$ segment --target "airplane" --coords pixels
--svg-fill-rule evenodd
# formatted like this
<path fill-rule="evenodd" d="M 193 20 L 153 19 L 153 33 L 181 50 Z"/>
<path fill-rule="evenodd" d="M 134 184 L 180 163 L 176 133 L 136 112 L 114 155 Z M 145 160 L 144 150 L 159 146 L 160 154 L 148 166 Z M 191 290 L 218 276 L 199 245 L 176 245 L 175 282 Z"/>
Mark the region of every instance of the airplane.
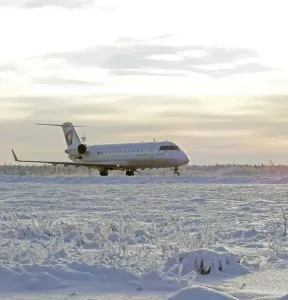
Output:
<path fill-rule="evenodd" d="M 36 123 L 36 125 L 55 126 L 62 127 L 67 146 L 65 151 L 72 162 L 42 161 L 19 160 L 14 150 L 11 149 L 15 161 L 19 162 L 42 163 L 55 165 L 73 166 L 77 167 L 82 166 L 99 170 L 100 176 L 108 176 L 109 170 L 119 170 L 126 171 L 126 176 L 134 176 L 135 172 L 141 173 L 137 169 L 145 170 L 143 169 L 164 168 L 174 168 L 174 174 L 180 175 L 179 171 L 179 167 L 188 164 L 190 159 L 183 149 L 171 141 L 153 142 L 128 143 L 110 144 L 91 145 L 89 146 L 81 142 L 74 127 L 83 127 L 81 126 L 75 126 L 70 122 L 66 122 L 62 124 L 44 124 Z"/>

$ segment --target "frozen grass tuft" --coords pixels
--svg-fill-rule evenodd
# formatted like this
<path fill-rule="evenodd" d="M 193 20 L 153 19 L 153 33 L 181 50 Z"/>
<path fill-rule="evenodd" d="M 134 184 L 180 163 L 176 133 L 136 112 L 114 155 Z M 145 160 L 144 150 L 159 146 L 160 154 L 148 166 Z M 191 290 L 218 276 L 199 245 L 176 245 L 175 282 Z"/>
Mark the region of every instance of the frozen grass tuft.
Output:
<path fill-rule="evenodd" d="M 189 273 L 193 272 L 198 275 L 205 275 L 224 276 L 229 274 L 232 275 L 243 275 L 249 273 L 249 269 L 240 263 L 238 255 L 231 253 L 220 253 L 212 250 L 206 249 L 198 249 L 196 250 L 183 252 L 172 257 L 167 259 L 164 270 L 170 274 L 177 276 L 177 268 L 179 267 L 182 275 L 186 275 Z"/>

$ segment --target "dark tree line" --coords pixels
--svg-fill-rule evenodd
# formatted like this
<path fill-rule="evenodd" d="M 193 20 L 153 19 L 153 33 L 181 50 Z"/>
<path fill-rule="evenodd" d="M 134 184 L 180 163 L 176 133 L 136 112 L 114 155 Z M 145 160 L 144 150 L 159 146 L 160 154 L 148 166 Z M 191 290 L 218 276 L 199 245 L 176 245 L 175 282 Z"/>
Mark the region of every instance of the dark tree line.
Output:
<path fill-rule="evenodd" d="M 288 166 L 284 165 L 277 165 L 271 164 L 267 165 L 263 164 L 257 165 L 252 165 L 244 164 L 246 165 L 234 164 L 217 164 L 213 165 L 193 165 L 181 167 L 180 170 L 182 174 L 193 175 L 250 175 L 273 174 L 288 174 Z M 46 176 L 68 176 L 72 175 L 76 176 L 87 175 L 97 175 L 99 174 L 98 170 L 81 167 L 77 168 L 72 166 L 65 167 L 60 165 L 59 166 L 45 165 L 23 165 L 5 164 L 0 166 L 0 175 L 18 175 L 23 176 L 27 175 Z M 141 174 L 152 174 L 167 175 L 171 173 L 172 169 L 155 169 L 151 170 L 147 170 L 141 171 Z M 116 171 L 110 173 L 123 174 L 123 172 L 117 171 Z"/>

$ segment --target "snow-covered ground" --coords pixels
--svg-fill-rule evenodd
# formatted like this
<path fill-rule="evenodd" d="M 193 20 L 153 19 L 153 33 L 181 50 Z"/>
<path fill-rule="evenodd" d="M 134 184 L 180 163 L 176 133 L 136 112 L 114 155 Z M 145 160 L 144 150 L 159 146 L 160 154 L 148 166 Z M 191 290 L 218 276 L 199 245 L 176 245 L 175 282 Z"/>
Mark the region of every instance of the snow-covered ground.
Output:
<path fill-rule="evenodd" d="M 223 177 L 209 176 L 172 176 L 98 177 L 80 176 L 64 177 L 0 176 L 0 299 L 105 299 L 109 300 L 132 299 L 190 300 L 255 299 L 284 299 L 288 292 L 288 238 L 284 236 L 284 215 L 288 217 L 287 176 L 227 176 Z"/>

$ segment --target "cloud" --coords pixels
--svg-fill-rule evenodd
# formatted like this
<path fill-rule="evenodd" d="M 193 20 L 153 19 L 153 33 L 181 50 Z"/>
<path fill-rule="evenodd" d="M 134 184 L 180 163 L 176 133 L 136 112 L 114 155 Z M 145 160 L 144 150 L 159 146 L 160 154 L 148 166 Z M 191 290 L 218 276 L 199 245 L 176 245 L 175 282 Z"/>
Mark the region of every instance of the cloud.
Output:
<path fill-rule="evenodd" d="M 139 76 L 161 79 L 171 77 L 180 77 L 175 87 L 181 85 L 194 89 L 205 89 L 204 85 L 190 85 L 187 81 L 181 81 L 180 78 L 199 74 L 203 77 L 193 79 L 203 82 L 205 75 L 216 79 L 241 74 L 252 74 L 277 70 L 259 63 L 258 52 L 248 48 L 234 48 L 195 46 L 184 46 L 148 45 L 143 42 L 121 35 L 112 46 L 97 46 L 83 50 L 49 53 L 45 55 L 32 57 L 22 60 L 8 62 L 0 66 L 5 80 L 5 73 L 14 72 L 14 76 L 18 75 L 29 77 L 32 84 L 47 84 L 55 86 L 80 86 L 90 88 L 103 83 L 101 91 L 108 90 L 116 90 L 118 82 L 108 80 L 114 76 L 120 77 L 131 76 L 134 81 Z M 92 78 L 101 78 L 102 83 L 89 83 Z M 150 84 L 150 89 L 157 88 L 164 89 L 157 85 Z M 118 85 L 119 89 L 125 90 L 126 81 L 123 85 Z M 137 89 L 146 84 L 143 80 L 138 87 L 132 85 Z M 75 74 L 73 79 L 71 75 Z"/>
<path fill-rule="evenodd" d="M 172 72 L 167 73 L 161 72 L 155 72 L 131 70 L 114 70 L 110 72 L 111 75 L 118 76 L 184 76 L 186 75 L 180 72 L 177 73 L 175 72 L 170 73 Z"/>
<path fill-rule="evenodd" d="M 157 36 L 154 38 L 159 39 L 163 39 L 168 38 L 174 36 L 170 34 L 164 34 L 162 35 Z"/>
<path fill-rule="evenodd" d="M 16 115 L 20 119 L 23 114 L 22 120 L 31 120 L 32 123 L 37 121 L 44 120 L 48 122 L 53 121 L 61 122 L 69 120 L 74 120 L 78 122 L 83 122 L 88 125 L 92 125 L 96 123 L 100 126 L 112 126 L 116 131 L 123 127 L 137 129 L 137 124 L 143 124 L 146 129 L 151 128 L 159 130 L 164 130 L 167 124 L 165 123 L 158 124 L 157 118 L 155 119 L 155 111 L 162 110 L 164 106 L 172 109 L 176 106 L 183 106 L 187 108 L 196 108 L 199 103 L 189 97 L 157 96 L 130 96 L 120 95 L 114 96 L 104 95 L 72 96 L 46 97 L 0 97 L 0 108 L 6 109 L 6 114 L 5 123 L 8 120 L 14 120 Z"/>
<path fill-rule="evenodd" d="M 272 68 L 256 63 L 252 63 L 250 64 L 243 64 L 238 66 L 227 68 L 223 67 L 215 70 L 211 70 L 189 67 L 189 71 L 206 75 L 216 78 L 224 77 L 226 76 L 239 74 L 252 73 L 262 72 L 274 70 Z M 141 76 L 188 76 L 187 72 L 166 72 L 168 73 L 160 72 L 147 71 L 119 70 L 112 70 L 109 74 L 116 76 L 136 76 L 134 75 Z"/>
<path fill-rule="evenodd" d="M 32 8 L 51 7 L 61 7 L 66 9 L 70 9 L 79 8 L 92 3 L 95 1 L 93 0 L 13 0 L 3 0 L 1 1 L 0 2 L 0 7 L 1 5 L 8 6 L 16 6 L 26 8 Z"/>
<path fill-rule="evenodd" d="M 60 85 L 79 85 L 95 86 L 103 84 L 101 83 L 96 82 L 80 81 L 82 80 L 67 79 L 59 77 L 46 77 L 42 78 L 37 78 L 32 80 L 31 83 L 34 84 L 41 84 Z"/>
<path fill-rule="evenodd" d="M 156 71 L 168 74 L 183 76 L 183 71 L 187 73 L 199 73 L 214 77 L 227 76 L 232 74 L 245 73 L 253 73 L 274 70 L 257 62 L 258 56 L 257 52 L 251 49 L 245 48 L 229 48 L 197 46 L 184 47 L 137 44 L 135 41 L 134 45 L 126 46 L 102 46 L 91 48 L 81 51 L 47 54 L 43 59 L 60 58 L 67 61 L 71 64 L 78 67 L 89 67 L 93 66 L 111 70 L 111 75 L 152 75 L 156 75 Z M 193 56 L 193 51 L 202 51 L 205 55 L 201 56 L 197 55 Z M 206 69 L 206 66 L 212 66 L 217 64 L 219 67 L 213 70 Z M 248 59 L 253 62 L 238 64 L 242 61 Z M 165 59 L 168 55 L 171 59 Z M 187 55 L 191 51 L 191 56 Z M 181 56 L 183 52 L 187 54 Z"/>
<path fill-rule="evenodd" d="M 277 114 L 282 113 L 286 116 L 287 116 L 288 104 L 288 95 L 284 94 L 282 95 L 265 95 L 261 96 L 257 95 L 253 96 L 251 105 L 254 109 L 261 110 L 265 109 L 263 110 L 269 111 L 269 113 L 273 113 L 273 112 Z"/>
<path fill-rule="evenodd" d="M 12 62 L 8 62 L 10 63 L 7 63 L 0 65 L 0 71 L 3 72 L 17 71 L 20 68 L 17 66 L 18 65 Z"/>
<path fill-rule="evenodd" d="M 247 74 L 276 70 L 275 68 L 271 68 L 260 64 L 258 63 L 248 63 L 246 64 L 238 65 L 234 67 L 225 69 L 226 68 L 221 68 L 218 70 L 205 70 L 197 68 L 195 68 L 194 72 L 208 75 L 212 77 L 218 78 L 231 75 L 242 74 Z"/>
<path fill-rule="evenodd" d="M 107 134 L 140 135 L 154 133 L 157 137 L 164 134 L 171 135 L 198 137 L 230 136 L 234 138 L 238 135 L 256 136 L 287 136 L 288 117 L 279 119 L 283 109 L 283 105 L 271 113 L 270 109 L 271 103 L 283 102 L 284 96 L 263 97 L 261 109 L 251 105 L 251 97 L 246 97 L 246 104 L 236 107 L 231 106 L 230 111 L 218 111 L 208 110 L 207 102 L 196 97 L 186 96 L 179 97 L 175 96 L 132 96 L 112 97 L 101 95 L 92 95 L 88 97 L 54 97 L 0 98 L 0 106 L 4 109 L 10 109 L 10 119 L 14 121 L 14 114 L 22 113 L 27 121 L 31 119 L 31 123 L 41 120 L 62 122 L 69 120 L 84 123 L 90 126 L 97 126 L 100 131 Z M 210 96 L 212 101 L 217 98 Z"/>
<path fill-rule="evenodd" d="M 83 116 L 81 120 L 85 120 L 85 115 L 89 120 L 91 115 L 96 119 L 106 117 L 107 121 L 111 117 L 115 118 L 115 114 L 119 118 L 121 114 L 128 113 L 127 107 L 119 105 L 113 105 L 109 99 L 110 97 L 96 97 L 91 96 L 86 98 L 82 96 L 80 99 L 72 96 L 70 97 L 0 97 L 0 109 L 6 109 L 6 117 L 5 123 L 8 120 L 14 120 L 16 115 L 20 119 L 22 118 L 18 115 L 23 115 L 22 120 L 31 120 L 31 123 L 42 120 L 55 120 L 61 123 L 70 119 L 80 119 L 76 116 Z M 103 102 L 103 98 L 107 101 L 107 103 Z M 86 101 L 90 98 L 90 102 Z"/>
<path fill-rule="evenodd" d="M 188 151 L 193 158 L 192 162 L 201 163 L 207 163 L 239 161 L 263 162 L 263 160 L 275 159 L 276 154 L 282 152 L 285 147 L 283 143 L 288 143 L 288 118 L 283 116 L 279 119 L 279 114 L 288 107 L 287 95 L 273 95 L 265 97 L 255 96 L 243 96 L 243 104 L 237 106 L 233 95 L 224 97 L 227 105 L 232 103 L 229 111 L 210 109 L 207 103 L 217 101 L 222 96 L 199 97 L 162 95 L 164 96 L 124 96 L 90 95 L 85 97 L 29 97 L 0 98 L 0 108 L 7 118 L 1 120 L 1 139 L 6 142 L 0 145 L 0 152 L 3 162 L 13 160 L 8 150 L 12 147 L 20 150 L 21 157 L 37 159 L 67 159 L 62 151 L 65 146 L 62 132 L 53 128 L 40 128 L 34 125 L 35 122 L 59 123 L 70 121 L 75 124 L 86 125 L 86 128 L 77 130 L 80 135 L 85 131 L 89 143 L 110 143 L 135 141 L 169 140 L 173 140 Z M 276 108 L 271 112 L 272 105 Z"/>

